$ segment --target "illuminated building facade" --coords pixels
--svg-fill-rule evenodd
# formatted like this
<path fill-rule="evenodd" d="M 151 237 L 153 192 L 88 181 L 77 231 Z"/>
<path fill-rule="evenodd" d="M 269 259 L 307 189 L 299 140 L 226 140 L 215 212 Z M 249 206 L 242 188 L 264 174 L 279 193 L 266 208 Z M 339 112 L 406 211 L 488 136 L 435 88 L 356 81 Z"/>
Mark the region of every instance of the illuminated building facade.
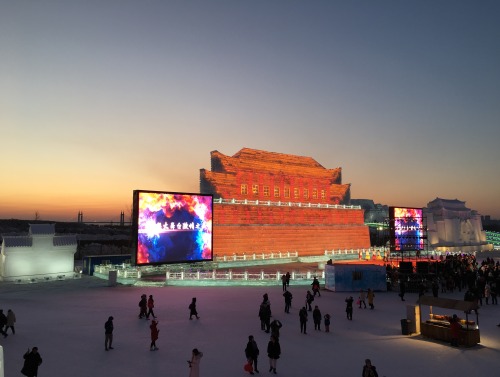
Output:
<path fill-rule="evenodd" d="M 481 217 L 477 212 L 466 207 L 465 202 L 455 199 L 447 199 L 437 198 L 427 204 L 427 208 L 424 208 L 424 212 L 427 217 L 427 226 L 428 230 L 429 246 L 436 250 L 444 252 L 470 252 L 492 250 L 494 246 L 486 241 L 486 234 L 482 226 Z"/>
<path fill-rule="evenodd" d="M 243 253 L 260 253 L 297 251 L 299 256 L 323 254 L 325 250 L 369 248 L 370 244 L 368 227 L 364 225 L 364 212 L 359 206 L 350 206 L 350 185 L 341 183 L 341 168 L 327 169 L 311 158 L 244 148 L 231 157 L 216 151 L 211 152 L 211 171 L 200 169 L 200 193 L 214 195 L 214 254 L 219 256 Z"/>

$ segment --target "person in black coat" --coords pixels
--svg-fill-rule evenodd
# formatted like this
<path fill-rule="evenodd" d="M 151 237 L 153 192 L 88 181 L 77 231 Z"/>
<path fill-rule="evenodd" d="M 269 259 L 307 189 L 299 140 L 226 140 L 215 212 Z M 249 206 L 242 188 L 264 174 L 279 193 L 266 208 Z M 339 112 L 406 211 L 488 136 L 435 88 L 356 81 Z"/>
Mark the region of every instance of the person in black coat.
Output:
<path fill-rule="evenodd" d="M 405 282 L 404 282 L 401 277 L 400 284 L 400 291 L 399 295 L 402 301 L 405 301 L 404 296 L 406 291 L 406 287 Z"/>
<path fill-rule="evenodd" d="M 378 374 L 374 365 L 372 365 L 370 359 L 366 359 L 365 361 L 365 365 L 363 367 L 362 373 L 362 377 L 378 377 Z"/>
<path fill-rule="evenodd" d="M 276 319 L 272 321 L 270 325 L 271 335 L 275 337 L 279 341 L 280 329 L 282 327 L 282 323 L 277 319 Z"/>
<path fill-rule="evenodd" d="M 113 329 L 114 331 L 113 319 L 114 319 L 111 315 L 106 322 L 104 326 L 105 330 L 105 350 L 108 351 L 108 349 L 113 349 L 112 345 L 113 339 Z"/>
<path fill-rule="evenodd" d="M 42 359 L 38 351 L 38 347 L 32 347 L 31 353 L 29 349 L 24 355 L 24 365 L 21 371 L 22 374 L 28 377 L 37 377 L 38 368 L 42 363 Z"/>
<path fill-rule="evenodd" d="M 261 321 L 261 329 L 268 333 L 270 332 L 270 321 L 272 314 L 271 310 L 270 303 L 267 293 L 263 295 L 263 300 L 259 308 L 259 313 L 258 315 Z"/>
<path fill-rule="evenodd" d="M 267 349 L 268 357 L 269 357 L 270 367 L 269 371 L 275 373 L 273 374 L 277 374 L 276 368 L 277 360 L 279 359 L 281 352 L 281 350 L 279 342 L 274 336 L 271 336 Z"/>
<path fill-rule="evenodd" d="M 139 319 L 142 319 L 143 317 L 147 319 L 147 298 L 146 294 L 142 294 L 141 297 L 141 299 L 138 305 L 139 305 L 140 311 L 139 316 L 138 314 Z"/>
<path fill-rule="evenodd" d="M 193 316 L 195 316 L 197 320 L 198 319 L 200 318 L 198 315 L 197 309 L 196 306 L 196 301 L 197 301 L 196 297 L 193 297 L 191 302 L 188 308 L 190 310 L 190 314 L 189 318 L 191 321 Z"/>
<path fill-rule="evenodd" d="M 306 296 L 306 304 L 308 307 L 308 311 L 312 311 L 312 307 L 311 305 L 314 300 L 314 296 L 312 295 L 310 291 L 307 291 Z"/>
<path fill-rule="evenodd" d="M 283 293 L 283 294 L 285 302 L 285 313 L 289 313 L 289 312 L 292 302 L 293 295 L 288 290 Z"/>
<path fill-rule="evenodd" d="M 352 320 L 353 308 L 353 301 L 354 301 L 352 296 L 349 297 L 345 299 L 346 305 L 346 310 L 347 318 L 348 320 Z"/>
<path fill-rule="evenodd" d="M 320 295 L 321 297 L 320 290 L 320 285 L 319 280 L 315 277 L 314 276 L 312 284 L 312 289 L 314 297 L 315 297 L 317 293 L 319 297 Z"/>
<path fill-rule="evenodd" d="M 251 334 L 248 338 L 249 340 L 245 349 L 245 355 L 249 364 L 253 364 L 253 368 L 255 372 L 259 373 L 258 368 L 258 363 L 259 349 L 257 344 L 252 335 Z M 249 373 L 253 375 L 253 372 Z"/>
<path fill-rule="evenodd" d="M 308 315 L 305 305 L 299 312 L 299 316 L 301 333 L 307 334 L 306 329 Z"/>
<path fill-rule="evenodd" d="M 318 306 L 316 305 L 314 310 L 313 311 L 313 319 L 315 331 L 316 330 L 322 331 L 321 330 L 320 326 L 321 328 L 322 315 L 320 310 Z"/>
<path fill-rule="evenodd" d="M 7 323 L 7 318 L 3 312 L 2 308 L 1 310 L 0 308 L 0 332 L 3 336 L 4 334 L 4 338 L 8 336 L 8 335 L 5 330 L 4 332 L 4 327 L 6 327 Z"/>

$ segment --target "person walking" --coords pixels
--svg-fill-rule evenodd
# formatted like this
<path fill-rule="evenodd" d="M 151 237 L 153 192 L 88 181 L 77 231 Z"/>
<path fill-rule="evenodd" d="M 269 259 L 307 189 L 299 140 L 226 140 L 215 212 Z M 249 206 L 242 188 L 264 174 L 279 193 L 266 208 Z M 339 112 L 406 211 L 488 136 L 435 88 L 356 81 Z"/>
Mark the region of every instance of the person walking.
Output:
<path fill-rule="evenodd" d="M 490 287 L 491 300 L 492 304 L 493 305 L 497 305 L 497 286 L 496 282 L 493 282 Z"/>
<path fill-rule="evenodd" d="M 405 301 L 404 296 L 406 291 L 406 287 L 405 282 L 401 279 L 403 279 L 403 276 L 400 280 L 400 291 L 399 295 L 401 299 L 401 301 Z"/>
<path fill-rule="evenodd" d="M 374 299 L 375 295 L 372 289 L 369 288 L 367 292 L 368 304 L 373 311 L 374 308 Z"/>
<path fill-rule="evenodd" d="M 345 299 L 346 305 L 346 310 L 347 318 L 348 320 L 352 320 L 353 308 L 353 301 L 354 301 L 352 296 L 349 297 Z"/>
<path fill-rule="evenodd" d="M 365 302 L 366 297 L 365 293 L 363 289 L 360 290 L 359 303 L 359 308 L 361 308 L 361 305 L 364 305 L 364 309 L 366 309 L 366 300 Z"/>
<path fill-rule="evenodd" d="M 299 312 L 299 316 L 301 333 L 307 334 L 306 329 L 308 315 L 305 305 Z"/>
<path fill-rule="evenodd" d="M 195 296 L 194 298 L 193 296 L 192 301 L 188 307 L 190 311 L 190 315 L 189 318 L 191 321 L 193 316 L 195 316 L 197 320 L 198 319 L 200 318 L 198 315 L 197 309 L 196 306 L 196 302 L 197 300 Z"/>
<path fill-rule="evenodd" d="M 29 347 L 27 352 L 23 355 L 24 360 L 24 364 L 21 373 L 28 377 L 36 377 L 37 375 L 39 366 L 42 364 L 42 359 L 38 351 L 38 347 L 33 347 L 31 351 L 30 351 Z"/>
<path fill-rule="evenodd" d="M 140 308 L 139 319 L 142 319 L 143 317 L 147 319 L 147 298 L 146 294 L 142 294 L 144 295 L 141 295 L 141 299 L 138 305 L 139 305 Z"/>
<path fill-rule="evenodd" d="M 278 339 L 277 339 L 273 336 L 272 335 L 268 344 L 267 351 L 269 359 L 270 367 L 269 372 L 274 372 L 272 373 L 277 374 L 276 368 L 277 362 L 280 356 L 281 352 L 281 348 Z"/>
<path fill-rule="evenodd" d="M 258 368 L 258 363 L 259 349 L 257 344 L 252 334 L 248 338 L 248 342 L 246 347 L 245 350 L 245 355 L 247 359 L 248 363 L 248 364 L 253 365 L 253 370 L 257 373 L 259 373 Z M 254 374 L 252 370 L 249 374 Z"/>
<path fill-rule="evenodd" d="M 311 305 L 314 300 L 314 297 L 309 290 L 308 290 L 306 294 L 306 303 L 308 307 L 308 311 L 312 311 L 312 307 Z"/>
<path fill-rule="evenodd" d="M 450 340 L 451 346 L 456 347 L 460 346 L 459 345 L 460 332 L 462 328 L 460 324 L 460 322 L 457 315 L 455 314 L 454 314 L 450 322 Z"/>
<path fill-rule="evenodd" d="M 149 295 L 149 297 L 147 301 L 147 305 L 148 311 L 146 315 L 146 318 L 149 319 L 150 314 L 153 318 L 157 318 L 156 317 L 153 310 L 154 306 L 154 300 L 152 295 Z"/>
<path fill-rule="evenodd" d="M 439 289 L 439 285 L 437 279 L 434 279 L 431 286 L 432 290 L 433 297 L 438 297 Z"/>
<path fill-rule="evenodd" d="M 285 291 L 287 290 L 286 276 L 284 273 L 281 277 L 282 285 L 282 290 Z"/>
<path fill-rule="evenodd" d="M 267 293 L 263 295 L 263 300 L 261 304 L 260 304 L 258 316 L 259 316 L 261 323 L 261 330 L 263 330 L 267 333 L 271 332 L 270 331 L 270 320 L 272 315 L 269 298 Z"/>
<path fill-rule="evenodd" d="M 190 368 L 189 377 L 199 377 L 200 375 L 200 363 L 202 356 L 203 358 L 203 353 L 201 352 L 196 348 L 195 347 L 192 351 L 192 355 L 191 360 L 188 360 L 189 368 Z"/>
<path fill-rule="evenodd" d="M 325 328 L 325 332 L 330 332 L 330 327 L 331 317 L 328 313 L 324 315 L 324 322 Z"/>
<path fill-rule="evenodd" d="M 105 350 L 108 351 L 109 349 L 113 349 L 112 345 L 113 339 L 113 329 L 114 331 L 113 319 L 114 319 L 111 315 L 106 322 L 104 326 L 105 330 Z"/>
<path fill-rule="evenodd" d="M 292 302 L 293 295 L 292 294 L 290 291 L 286 290 L 283 294 L 285 302 L 285 313 L 289 313 L 289 312 Z"/>
<path fill-rule="evenodd" d="M 7 324 L 7 318 L 3 312 L 2 308 L 1 310 L 0 308 L 0 332 L 5 338 L 9 335 L 4 330 L 4 328 Z"/>
<path fill-rule="evenodd" d="M 315 330 L 321 331 L 320 326 L 321 326 L 322 316 L 321 312 L 318 306 L 316 305 L 312 313 L 313 317 L 314 326 Z"/>
<path fill-rule="evenodd" d="M 489 284 L 487 283 L 486 282 L 484 289 L 484 294 L 486 305 L 489 305 L 489 299 L 491 295 L 491 289 Z"/>
<path fill-rule="evenodd" d="M 317 293 L 319 297 L 321 297 L 320 290 L 320 285 L 319 281 L 315 276 L 313 279 L 312 286 L 313 296 L 315 297 Z"/>
<path fill-rule="evenodd" d="M 288 289 L 290 282 L 290 280 L 291 276 L 289 272 L 288 271 L 285 275 L 286 279 L 286 285 L 287 289 Z"/>
<path fill-rule="evenodd" d="M 12 332 L 12 334 L 15 334 L 15 329 L 14 324 L 15 326 L 16 318 L 14 312 L 10 309 L 9 308 L 7 314 L 6 318 L 6 322 L 5 333 L 7 333 L 7 330 L 10 328 Z"/>
<path fill-rule="evenodd" d="M 375 366 L 371 364 L 371 360 L 370 359 L 366 359 L 365 361 L 365 365 L 363 367 L 362 373 L 362 377 L 378 377 L 378 374 Z"/>
<path fill-rule="evenodd" d="M 279 340 L 280 332 L 280 328 L 282 327 L 282 323 L 277 319 L 274 319 L 270 324 L 271 335 L 275 337 L 275 338 Z"/>
<path fill-rule="evenodd" d="M 153 319 L 150 325 L 151 337 L 150 351 L 155 351 L 159 349 L 156 345 L 156 340 L 158 340 L 160 330 L 158 328 L 158 321 L 155 319 Z"/>

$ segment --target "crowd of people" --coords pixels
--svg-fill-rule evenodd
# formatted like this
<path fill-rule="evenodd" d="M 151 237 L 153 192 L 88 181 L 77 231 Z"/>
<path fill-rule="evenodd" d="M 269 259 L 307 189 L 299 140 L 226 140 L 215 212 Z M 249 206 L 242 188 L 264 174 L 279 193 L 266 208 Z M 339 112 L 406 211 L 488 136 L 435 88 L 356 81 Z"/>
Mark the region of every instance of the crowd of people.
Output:
<path fill-rule="evenodd" d="M 388 287 L 391 288 L 397 283 L 399 284 L 399 295 L 402 301 L 404 301 L 404 295 L 409 290 L 418 292 L 420 297 L 430 290 L 434 297 L 438 297 L 440 293 L 452 293 L 456 291 L 460 292 L 465 291 L 464 298 L 465 301 L 474 301 L 479 306 L 492 304 L 497 305 L 498 288 L 500 285 L 500 262 L 495 262 L 493 258 L 487 258 L 480 263 L 476 259 L 474 254 L 469 253 L 467 254 L 451 254 L 446 256 L 442 256 L 436 261 L 429 263 L 429 269 L 427 273 L 401 274 L 397 268 L 387 265 Z"/>
<path fill-rule="evenodd" d="M 500 281 L 500 264 L 489 258 L 478 264 L 473 254 L 464 255 L 450 255 L 435 263 L 430 274 L 426 278 L 432 279 L 431 289 L 433 295 L 437 297 L 441 293 L 465 290 L 464 300 L 476 302 L 478 308 L 483 305 L 497 305 L 497 288 Z M 285 325 L 286 331 L 290 331 L 286 326 L 290 320 L 280 321 L 277 317 L 272 315 L 270 298 L 268 294 L 264 293 L 258 309 L 261 330 L 270 335 L 266 350 L 269 363 L 269 373 L 277 374 L 279 360 L 281 356 L 280 332 Z M 304 302 L 298 311 L 300 332 L 305 335 L 310 311 L 315 331 L 329 333 L 332 316 L 328 313 L 322 314 L 319 303 L 314 300 L 321 298 L 320 283 L 315 276 L 309 290 L 305 290 Z M 139 303 L 139 319 L 152 320 L 149 325 L 151 338 L 150 351 L 160 350 L 156 343 L 159 338 L 159 322 L 154 312 L 155 302 L 152 295 L 142 294 Z M 352 322 L 354 302 L 359 309 L 375 309 L 375 293 L 370 289 L 360 289 L 357 300 L 351 295 L 345 298 L 346 319 Z M 259 347 L 253 335 L 249 335 L 244 352 L 245 357 L 244 370 L 251 374 L 259 373 L 258 360 L 260 352 Z M 33 347 L 24 354 L 23 375 L 30 377 L 35 377 L 42 360 L 37 347 Z M 6 316 L 0 308 L 0 332 L 5 338 L 9 329 L 15 334 L 16 316 L 10 308 Z M 290 313 L 293 296 L 289 289 L 289 273 L 282 275 L 285 319 Z M 188 363 L 190 377 L 198 377 L 200 373 L 200 361 L 204 354 L 195 347 Z M 105 351 L 113 350 L 114 317 L 110 315 L 104 325 L 105 333 Z M 399 279 L 400 285 L 399 297 L 404 301 L 408 280 L 396 270 L 388 267 L 388 276 Z M 458 318 L 455 314 L 450 321 L 451 344 L 458 347 L 460 326 Z M 200 319 L 197 307 L 197 300 L 194 296 L 188 306 L 189 320 Z M 376 369 L 367 358 L 361 376 L 374 377 L 378 376 Z M 421 285 L 425 288 L 419 290 L 419 294 L 426 294 L 426 284 Z"/>
<path fill-rule="evenodd" d="M 150 347 L 150 351 L 156 351 L 160 348 L 155 344 L 159 337 L 160 330 L 158 326 L 159 322 L 154 313 L 154 309 L 155 305 L 153 296 L 150 294 L 148 299 L 146 294 L 142 294 L 138 305 L 140 309 L 138 317 L 140 319 L 144 319 L 149 320 L 151 316 L 153 318 L 150 324 L 150 336 L 151 340 Z M 199 377 L 200 373 L 200 361 L 204 354 L 195 347 L 192 351 L 192 355 L 190 360 L 188 360 L 189 372 L 189 377 Z M 105 333 L 105 351 L 113 350 L 113 337 L 114 325 L 113 323 L 114 317 L 110 315 L 104 325 Z M 189 320 L 192 320 L 194 315 L 199 320 L 198 312 L 196 306 L 196 297 L 193 297 L 191 302 L 188 306 L 189 312 Z"/>

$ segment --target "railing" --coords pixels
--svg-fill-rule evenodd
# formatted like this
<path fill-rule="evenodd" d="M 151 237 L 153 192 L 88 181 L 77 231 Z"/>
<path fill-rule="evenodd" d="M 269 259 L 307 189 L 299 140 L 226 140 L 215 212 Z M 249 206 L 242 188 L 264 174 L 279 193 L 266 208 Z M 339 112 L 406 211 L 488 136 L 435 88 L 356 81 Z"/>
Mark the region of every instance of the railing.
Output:
<path fill-rule="evenodd" d="M 320 203 L 304 203 L 300 202 L 280 201 L 276 202 L 268 200 L 269 201 L 253 200 L 255 201 L 245 199 L 241 200 L 235 199 L 226 199 L 218 198 L 213 200 L 214 203 L 219 204 L 247 205 L 273 206 L 283 207 L 281 206 L 290 207 L 319 208 L 336 209 L 361 209 L 361 206 L 355 205 L 336 205 Z"/>
<path fill-rule="evenodd" d="M 251 281 L 249 280 L 258 281 L 280 281 L 283 275 L 283 271 L 267 272 L 262 271 L 258 273 L 246 271 L 242 271 L 234 272 L 230 270 L 226 271 L 220 271 L 215 270 L 208 272 L 194 271 L 186 271 L 174 272 L 166 271 L 166 280 L 230 280 Z M 315 277 L 323 279 L 325 278 L 324 271 L 310 271 L 303 272 L 291 272 L 291 281 L 304 280 L 311 280 Z"/>
<path fill-rule="evenodd" d="M 220 257 L 216 256 L 213 261 L 221 263 L 232 261 L 249 261 L 264 260 L 275 259 L 294 258 L 298 258 L 298 251 L 286 251 L 284 252 L 258 253 L 253 253 L 245 254 L 247 253 L 239 254 L 234 253 L 231 257 L 226 255 Z"/>
<path fill-rule="evenodd" d="M 245 281 L 280 281 L 285 271 L 268 272 L 270 271 L 251 272 L 238 270 L 237 272 L 230 270 L 218 270 L 214 269 L 210 271 L 205 271 L 188 269 L 184 270 L 171 270 L 167 268 L 165 271 L 165 280 L 220 280 Z M 129 265 L 99 265 L 94 267 L 94 274 L 108 276 L 109 271 L 117 271 L 117 277 L 124 279 L 140 279 L 142 275 L 140 268 Z M 316 277 L 324 279 L 325 275 L 324 270 L 310 270 L 302 272 L 291 272 L 291 281 L 308 281 Z"/>
<path fill-rule="evenodd" d="M 363 259 L 368 260 L 375 259 L 379 259 L 389 258 L 389 249 L 381 247 L 381 248 L 356 249 L 332 250 L 331 251 L 325 250 L 325 257 L 328 257 L 334 260 L 339 259 L 344 259 L 342 260 L 350 259 L 354 260 L 357 259 L 361 260 Z"/>

